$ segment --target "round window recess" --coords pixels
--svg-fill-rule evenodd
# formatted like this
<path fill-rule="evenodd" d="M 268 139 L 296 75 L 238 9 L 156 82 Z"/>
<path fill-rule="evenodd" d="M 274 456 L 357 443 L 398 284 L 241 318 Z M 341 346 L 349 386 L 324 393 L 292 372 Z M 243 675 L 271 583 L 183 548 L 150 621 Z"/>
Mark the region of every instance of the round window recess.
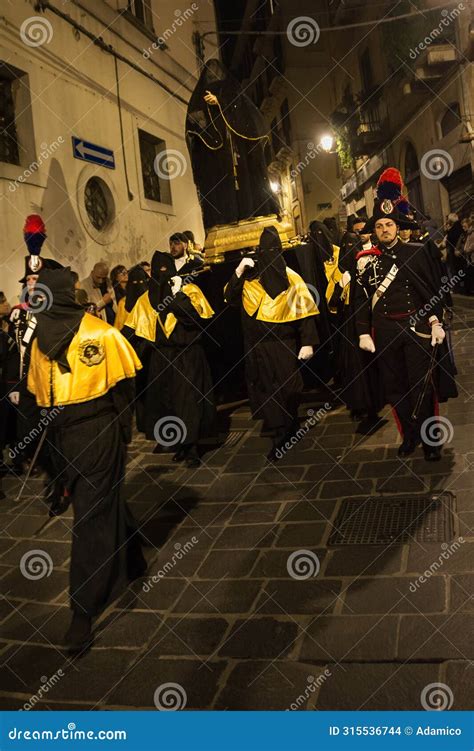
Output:
<path fill-rule="evenodd" d="M 92 225 L 97 231 L 101 232 L 107 229 L 113 221 L 115 213 L 114 199 L 108 186 L 101 178 L 94 176 L 89 179 L 86 184 L 84 190 L 84 203 L 87 215 Z"/>
<path fill-rule="evenodd" d="M 76 194 L 77 206 L 84 229 L 92 240 L 100 245 L 106 246 L 116 241 L 120 231 L 120 219 L 116 209 L 119 203 L 113 182 L 110 175 L 98 174 L 103 168 L 85 164 L 79 173 L 76 185 Z"/>

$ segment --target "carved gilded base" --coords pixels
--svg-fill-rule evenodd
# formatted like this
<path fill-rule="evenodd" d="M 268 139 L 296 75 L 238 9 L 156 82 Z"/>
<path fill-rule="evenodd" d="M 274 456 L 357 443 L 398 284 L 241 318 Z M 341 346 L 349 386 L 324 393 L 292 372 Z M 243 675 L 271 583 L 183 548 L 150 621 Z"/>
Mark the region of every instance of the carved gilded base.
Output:
<path fill-rule="evenodd" d="M 277 216 L 274 214 L 240 221 L 234 224 L 218 225 L 208 230 L 206 237 L 204 249 L 206 263 L 218 263 L 224 261 L 226 252 L 249 248 L 257 247 L 262 232 L 266 227 L 275 226 L 279 232 L 280 238 L 284 247 L 290 244 L 294 234 L 294 227 L 289 217 L 283 217 L 282 221 L 278 221 Z"/>

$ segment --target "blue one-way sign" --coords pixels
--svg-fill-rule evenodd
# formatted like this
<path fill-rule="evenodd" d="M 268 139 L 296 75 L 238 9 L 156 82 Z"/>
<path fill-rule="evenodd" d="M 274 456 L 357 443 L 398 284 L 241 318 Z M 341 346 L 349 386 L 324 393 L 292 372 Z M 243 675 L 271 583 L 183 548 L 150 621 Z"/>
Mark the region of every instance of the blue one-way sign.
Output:
<path fill-rule="evenodd" d="M 73 155 L 75 158 L 103 166 L 111 169 L 115 169 L 114 151 L 83 140 L 73 136 L 72 138 L 73 150 Z"/>

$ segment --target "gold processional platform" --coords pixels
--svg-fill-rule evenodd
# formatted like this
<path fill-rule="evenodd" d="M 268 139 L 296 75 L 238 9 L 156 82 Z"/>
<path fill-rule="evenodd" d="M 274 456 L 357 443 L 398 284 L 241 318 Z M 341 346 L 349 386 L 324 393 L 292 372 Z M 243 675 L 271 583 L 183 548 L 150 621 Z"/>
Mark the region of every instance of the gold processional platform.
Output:
<path fill-rule="evenodd" d="M 301 242 L 301 237 L 295 236 L 294 225 L 290 218 L 285 215 L 280 221 L 275 214 L 237 221 L 233 224 L 217 225 L 209 229 L 207 233 L 204 248 L 204 259 L 206 264 L 215 264 L 225 262 L 227 252 L 254 249 L 258 247 L 261 234 L 265 228 L 272 226 L 277 228 L 283 247 L 287 248 Z"/>

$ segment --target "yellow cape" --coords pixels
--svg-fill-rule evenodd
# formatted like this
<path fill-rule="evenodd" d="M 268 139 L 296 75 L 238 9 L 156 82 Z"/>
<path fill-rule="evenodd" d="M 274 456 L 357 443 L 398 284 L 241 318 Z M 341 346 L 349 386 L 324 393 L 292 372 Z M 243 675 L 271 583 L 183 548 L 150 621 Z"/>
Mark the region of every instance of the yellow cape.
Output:
<path fill-rule="evenodd" d="M 115 328 L 116 328 L 120 331 L 123 327 L 125 323 L 128 313 L 125 308 L 125 297 L 122 297 L 117 304 L 116 313 L 114 324 Z"/>
<path fill-rule="evenodd" d="M 334 292 L 336 286 L 342 277 L 342 273 L 338 267 L 340 247 L 333 245 L 333 255 L 331 260 L 324 262 L 325 272 L 328 283 L 326 291 L 326 300 L 328 304 Z M 330 312 L 337 312 L 334 310 L 330 309 Z"/>
<path fill-rule="evenodd" d="M 161 327 L 167 339 L 170 337 L 176 325 L 177 321 L 176 316 L 171 312 L 167 314 L 164 325 L 157 312 L 152 306 L 149 300 L 148 292 L 140 296 L 132 310 L 126 318 L 125 325 L 134 330 L 136 335 L 152 342 L 156 341 L 156 326 L 157 322 Z M 214 312 L 204 295 L 198 286 L 193 284 L 187 284 L 182 287 L 181 291 L 188 296 L 193 306 L 201 317 L 205 319 L 211 318 Z"/>
<path fill-rule="evenodd" d="M 62 372 L 57 362 L 48 358 L 39 348 L 37 340 L 32 341 L 31 360 L 28 372 L 28 390 L 35 395 L 37 404 L 42 407 L 60 406 L 85 402 L 104 395 L 121 380 L 133 377 L 142 366 L 132 347 L 117 329 L 98 318 L 86 313 L 68 348 L 67 357 L 71 372 Z"/>
<path fill-rule="evenodd" d="M 292 322 L 310 316 L 320 314 L 317 306 L 306 284 L 300 276 L 291 269 L 287 268 L 287 274 L 290 286 L 275 298 L 271 298 L 266 292 L 258 279 L 244 281 L 242 296 L 243 306 L 248 315 L 252 316 L 257 312 L 256 319 L 261 321 L 277 323 Z"/>

